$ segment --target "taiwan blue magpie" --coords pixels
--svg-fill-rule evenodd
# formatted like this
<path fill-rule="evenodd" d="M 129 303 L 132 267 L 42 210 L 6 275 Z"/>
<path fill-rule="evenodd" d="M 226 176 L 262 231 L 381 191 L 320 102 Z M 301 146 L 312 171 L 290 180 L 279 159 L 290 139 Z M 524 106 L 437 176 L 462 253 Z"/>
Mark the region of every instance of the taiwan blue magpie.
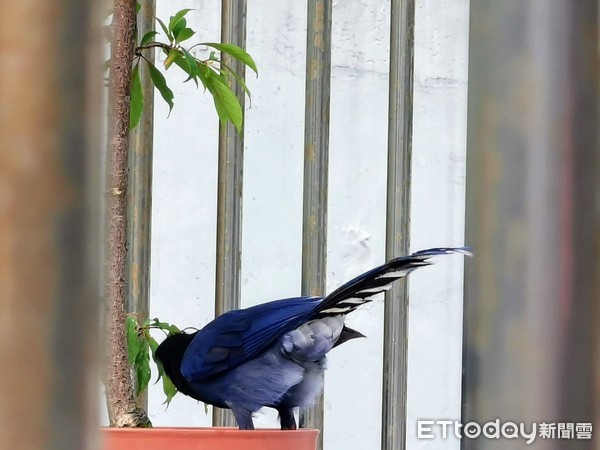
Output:
<path fill-rule="evenodd" d="M 322 389 L 323 375 L 326 365 L 326 354 L 333 348 L 349 340 L 364 336 L 344 324 L 345 316 L 391 287 L 392 283 L 420 267 L 429 265 L 432 256 L 454 253 L 470 254 L 467 248 L 435 248 L 417 252 L 407 256 L 396 258 L 353 279 L 324 297 L 297 297 L 273 301 L 248 308 L 230 311 L 218 317 L 197 332 L 172 334 L 165 339 L 156 350 L 155 356 L 162 364 L 165 372 L 180 392 L 204 403 L 232 410 L 240 429 L 255 429 L 251 415 L 263 407 L 271 407 L 279 411 L 281 429 L 296 429 L 294 409 L 310 407 Z"/>

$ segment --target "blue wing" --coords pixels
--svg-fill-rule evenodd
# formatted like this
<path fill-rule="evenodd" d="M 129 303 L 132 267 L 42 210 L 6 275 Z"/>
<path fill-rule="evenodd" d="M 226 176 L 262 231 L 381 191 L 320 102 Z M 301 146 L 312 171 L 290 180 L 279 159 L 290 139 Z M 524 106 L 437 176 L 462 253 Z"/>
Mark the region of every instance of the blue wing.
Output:
<path fill-rule="evenodd" d="M 321 301 L 323 297 L 298 297 L 274 301 L 243 309 L 230 311 L 216 318 L 197 333 L 185 352 L 181 366 L 181 372 L 188 381 L 205 379 L 238 366 L 244 362 L 256 356 L 273 344 L 281 335 L 296 328 L 306 322 L 315 308 Z"/>

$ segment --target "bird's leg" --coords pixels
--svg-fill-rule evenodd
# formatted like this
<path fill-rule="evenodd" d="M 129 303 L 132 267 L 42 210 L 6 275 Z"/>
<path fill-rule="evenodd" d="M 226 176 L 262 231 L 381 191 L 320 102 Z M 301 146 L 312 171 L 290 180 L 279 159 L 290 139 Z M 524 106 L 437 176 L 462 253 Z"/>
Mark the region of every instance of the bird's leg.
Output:
<path fill-rule="evenodd" d="M 252 413 L 246 409 L 239 407 L 227 401 L 227 405 L 231 410 L 238 424 L 240 430 L 255 430 L 252 418 Z"/>
<path fill-rule="evenodd" d="M 294 408 L 289 408 L 281 407 L 277 408 L 280 418 L 281 430 L 296 430 L 297 426 L 294 414 Z"/>

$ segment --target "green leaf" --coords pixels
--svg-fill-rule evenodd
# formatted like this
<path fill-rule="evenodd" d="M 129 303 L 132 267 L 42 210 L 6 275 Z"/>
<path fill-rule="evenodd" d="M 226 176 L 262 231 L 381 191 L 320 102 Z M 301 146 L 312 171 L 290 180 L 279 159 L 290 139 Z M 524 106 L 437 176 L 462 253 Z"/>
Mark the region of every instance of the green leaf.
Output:
<path fill-rule="evenodd" d="M 181 31 L 185 28 L 187 27 L 187 22 L 185 18 L 181 18 L 173 28 L 171 31 L 176 42 L 178 42 L 178 36 Z"/>
<path fill-rule="evenodd" d="M 135 361 L 135 365 L 137 377 L 136 392 L 136 396 L 138 396 L 145 390 L 148 385 L 151 378 L 150 364 L 149 345 L 148 340 L 142 339 L 141 341 L 142 345 Z"/>
<path fill-rule="evenodd" d="M 172 334 L 176 334 L 181 332 L 181 330 L 176 326 L 175 325 L 164 322 L 160 322 L 156 317 L 151 323 L 153 327 L 159 328 L 163 330 L 169 331 Z"/>
<path fill-rule="evenodd" d="M 167 404 L 167 408 L 173 397 L 177 394 L 178 390 L 170 379 L 166 374 L 163 374 L 162 379 L 162 381 L 163 391 L 166 397 L 165 403 Z"/>
<path fill-rule="evenodd" d="M 223 76 L 219 74 L 214 73 L 206 80 L 210 82 L 207 87 L 213 96 L 213 98 L 217 112 L 222 122 L 224 123 L 229 119 L 236 128 L 238 132 L 241 132 L 243 117 L 241 106 L 237 98 L 231 90 Z"/>
<path fill-rule="evenodd" d="M 190 76 L 183 82 L 187 82 L 192 78 L 198 87 L 197 79 L 198 73 L 198 67 L 196 59 L 186 50 L 182 49 L 187 67 L 187 71 L 185 68 L 184 71 Z"/>
<path fill-rule="evenodd" d="M 179 33 L 181 33 L 186 27 L 187 29 L 187 22 L 188 21 L 183 18 L 181 18 L 173 30 L 173 37 L 175 38 L 175 42 L 179 42 Z"/>
<path fill-rule="evenodd" d="M 166 397 L 165 402 L 168 406 L 173 397 L 179 392 L 165 372 L 161 361 L 157 359 L 155 354 L 158 347 L 157 341 L 153 337 L 148 337 L 149 346 L 152 351 L 152 357 L 157 367 L 158 371 L 158 377 L 156 381 L 157 383 L 162 377 L 162 383 L 163 391 Z M 166 327 L 175 327 L 172 325 L 160 322 L 155 318 L 155 322 L 163 325 Z"/>
<path fill-rule="evenodd" d="M 175 16 L 170 17 L 169 25 L 169 29 L 172 33 L 173 32 L 179 23 L 189 11 L 193 10 L 191 9 L 184 9 L 179 11 L 175 14 Z"/>
<path fill-rule="evenodd" d="M 179 56 L 181 55 L 179 51 L 175 49 L 171 49 L 168 53 L 167 57 L 164 63 L 165 70 L 169 70 L 168 69 Z"/>
<path fill-rule="evenodd" d="M 160 25 L 164 33 L 170 41 L 173 41 L 173 37 L 171 33 L 162 20 L 157 17 L 156 19 Z"/>
<path fill-rule="evenodd" d="M 151 355 L 153 360 L 157 367 L 157 378 L 155 383 L 159 381 L 162 376 L 163 376 L 164 370 L 162 363 L 156 356 L 156 351 L 159 345 L 157 341 L 152 337 L 148 335 L 148 341 L 151 351 Z"/>
<path fill-rule="evenodd" d="M 128 359 L 129 364 L 133 364 L 136 359 L 140 349 L 140 340 L 138 334 L 138 329 L 136 320 L 133 317 L 129 316 L 126 319 L 126 335 L 127 339 Z"/>
<path fill-rule="evenodd" d="M 176 41 L 180 43 L 192 37 L 195 33 L 195 31 L 190 28 L 185 27 L 179 30 L 176 36 Z"/>
<path fill-rule="evenodd" d="M 151 350 L 153 359 L 155 358 L 155 352 L 159 345 L 157 341 L 152 336 L 148 336 L 147 339 L 150 349 Z M 160 360 L 155 360 L 155 362 L 158 361 Z"/>
<path fill-rule="evenodd" d="M 252 57 L 244 50 L 238 46 L 233 44 L 213 43 L 203 43 L 200 45 L 205 45 L 216 49 L 224 53 L 228 54 L 234 58 L 240 61 L 246 65 L 250 68 L 258 75 L 258 71 L 255 63 Z"/>
<path fill-rule="evenodd" d="M 173 101 L 174 95 L 171 89 L 167 86 L 165 78 L 162 74 L 153 64 L 149 63 L 148 66 L 151 79 L 154 85 L 159 91 L 159 92 L 165 101 L 169 106 L 169 114 L 172 109 L 174 104 Z"/>
<path fill-rule="evenodd" d="M 201 81 L 203 85 L 205 92 L 208 86 L 207 80 L 207 77 L 209 73 L 213 73 L 213 70 L 208 67 L 205 63 L 201 61 L 197 61 L 197 75 L 198 77 Z"/>
<path fill-rule="evenodd" d="M 130 129 L 135 128 L 139 122 L 143 111 L 144 103 L 143 92 L 140 78 L 139 67 L 139 63 L 134 66 L 132 70 L 132 79 L 130 89 Z"/>
<path fill-rule="evenodd" d="M 141 40 L 139 45 L 142 46 L 146 45 L 147 44 L 152 41 L 154 37 L 158 34 L 158 32 L 154 30 L 146 32 Z"/>
<path fill-rule="evenodd" d="M 242 88 L 250 100 L 251 100 L 251 94 L 249 90 L 242 77 L 241 77 L 230 68 L 230 67 L 223 63 L 221 63 L 221 66 L 227 70 L 236 80 L 237 82 Z"/>
<path fill-rule="evenodd" d="M 136 14 L 140 12 L 141 8 L 142 7 L 140 2 L 138 1 L 136 1 Z"/>
<path fill-rule="evenodd" d="M 216 76 L 214 71 L 208 66 L 200 63 L 198 64 L 199 70 L 199 77 L 204 85 L 209 91 L 213 97 L 214 104 L 219 118 L 224 124 L 228 119 L 228 115 L 226 110 L 223 106 L 222 103 L 217 100 L 214 87 L 212 78 Z"/>
<path fill-rule="evenodd" d="M 192 67 L 191 69 L 189 63 L 185 56 L 180 55 L 175 61 L 175 64 L 179 67 L 187 74 L 188 74 L 188 79 L 184 80 L 184 82 L 186 82 L 190 80 L 192 76 L 192 74 L 197 72 L 197 68 Z"/>

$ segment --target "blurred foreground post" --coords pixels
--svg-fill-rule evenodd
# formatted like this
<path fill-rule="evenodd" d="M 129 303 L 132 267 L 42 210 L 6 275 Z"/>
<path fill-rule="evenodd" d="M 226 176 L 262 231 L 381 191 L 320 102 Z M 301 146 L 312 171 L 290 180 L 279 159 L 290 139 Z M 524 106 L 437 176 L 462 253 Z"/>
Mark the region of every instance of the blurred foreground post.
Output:
<path fill-rule="evenodd" d="M 598 139 L 598 2 L 594 0 L 570 1 L 485 0 L 471 3 L 471 30 L 469 84 L 467 206 L 467 242 L 474 248 L 475 258 L 467 263 L 463 404 L 463 422 L 492 420 L 563 423 L 593 423 L 594 375 L 598 394 L 598 316 L 599 308 L 600 166 Z M 462 439 L 463 449 L 524 448 L 524 439 Z M 538 440 L 532 448 L 591 448 L 593 440 Z M 600 436 L 600 424 L 596 421 L 595 440 Z"/>
<path fill-rule="evenodd" d="M 90 400 L 96 392 L 89 382 L 94 353 L 94 342 L 97 337 L 92 299 L 98 295 L 93 250 L 89 244 L 94 236 L 85 203 L 86 198 L 98 199 L 98 192 L 86 191 L 86 173 L 90 168 L 89 104 L 86 85 L 90 45 L 90 1 L 61 0 L 49 1 L 24 0 L 17 2 L 1 0 L 0 15 L 4 20 L 0 32 L 0 97 L 2 101 L 0 120 L 1 147 L 0 152 L 0 359 L 4 366 L 0 373 L 0 448 L 13 450 L 60 449 L 86 449 L 90 427 Z"/>

